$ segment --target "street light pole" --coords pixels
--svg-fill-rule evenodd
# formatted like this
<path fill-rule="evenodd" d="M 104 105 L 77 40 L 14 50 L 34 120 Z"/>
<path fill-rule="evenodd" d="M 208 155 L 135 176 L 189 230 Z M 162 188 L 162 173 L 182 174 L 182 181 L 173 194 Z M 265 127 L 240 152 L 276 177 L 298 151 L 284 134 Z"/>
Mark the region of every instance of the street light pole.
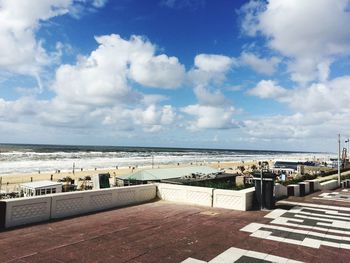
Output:
<path fill-rule="evenodd" d="M 260 188 L 261 192 L 260 190 L 261 198 L 261 211 L 263 208 L 263 166 L 261 167 L 260 176 L 260 186 L 261 190 Z"/>
<path fill-rule="evenodd" d="M 340 134 L 338 134 L 338 185 L 339 187 L 341 182 L 340 167 L 340 153 L 341 155 L 340 150 L 340 146 L 341 148 L 340 143 Z"/>

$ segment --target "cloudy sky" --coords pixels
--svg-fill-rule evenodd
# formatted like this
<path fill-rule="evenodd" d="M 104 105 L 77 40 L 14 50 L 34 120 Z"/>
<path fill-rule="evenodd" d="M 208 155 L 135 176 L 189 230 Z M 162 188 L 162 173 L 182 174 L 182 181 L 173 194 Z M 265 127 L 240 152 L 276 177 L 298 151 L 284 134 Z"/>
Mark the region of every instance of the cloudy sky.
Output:
<path fill-rule="evenodd" d="M 108 145 L 195 147 L 250 149 L 336 151 L 336 134 L 342 133 L 345 141 L 350 132 L 350 0 L 272 0 L 268 1 L 198 0 L 109 0 L 0 0 L 0 142 Z"/>

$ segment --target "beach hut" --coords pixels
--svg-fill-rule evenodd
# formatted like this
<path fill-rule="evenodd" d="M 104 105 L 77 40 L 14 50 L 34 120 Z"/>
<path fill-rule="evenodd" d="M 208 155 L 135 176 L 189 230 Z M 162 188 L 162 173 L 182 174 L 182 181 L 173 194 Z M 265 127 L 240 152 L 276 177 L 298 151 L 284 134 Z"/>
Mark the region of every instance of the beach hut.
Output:
<path fill-rule="evenodd" d="M 37 196 L 49 194 L 58 193 L 62 192 L 62 183 L 45 180 L 46 181 L 40 181 L 25 183 L 20 184 L 20 192 L 26 197 L 33 196 Z"/>

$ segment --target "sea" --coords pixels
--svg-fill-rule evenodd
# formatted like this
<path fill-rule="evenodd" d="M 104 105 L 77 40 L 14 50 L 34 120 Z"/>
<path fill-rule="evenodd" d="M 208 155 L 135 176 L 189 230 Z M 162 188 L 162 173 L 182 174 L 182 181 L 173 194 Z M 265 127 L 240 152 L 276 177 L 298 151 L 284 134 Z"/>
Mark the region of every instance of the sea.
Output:
<path fill-rule="evenodd" d="M 72 170 L 73 164 L 76 169 L 90 170 L 95 168 L 99 169 L 134 166 L 141 167 L 147 167 L 174 164 L 193 164 L 213 162 L 225 162 L 255 160 L 297 159 L 328 159 L 331 153 L 303 152 L 277 151 L 249 150 L 221 149 L 174 148 L 142 147 L 104 146 L 53 145 L 21 144 L 0 144 L 0 174 L 14 174 L 23 173 L 65 171 Z"/>

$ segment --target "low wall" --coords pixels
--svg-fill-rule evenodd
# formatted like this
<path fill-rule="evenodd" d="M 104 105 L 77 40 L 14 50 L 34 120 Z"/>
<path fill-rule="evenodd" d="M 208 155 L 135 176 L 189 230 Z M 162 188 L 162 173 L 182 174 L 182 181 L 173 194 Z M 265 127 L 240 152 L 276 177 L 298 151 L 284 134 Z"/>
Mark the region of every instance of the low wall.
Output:
<path fill-rule="evenodd" d="M 43 197 L 36 197 L 24 198 L 1 200 L 1 202 L 5 206 L 4 223 L 4 228 L 7 228 L 15 226 L 44 221 L 50 220 L 51 202 L 51 197 L 41 196 Z"/>
<path fill-rule="evenodd" d="M 124 206 L 151 200 L 156 197 L 156 185 L 142 185 L 140 186 L 135 186 L 115 188 L 78 192 L 73 192 L 69 193 L 52 195 L 52 199 L 51 218 L 59 218 L 108 209 L 117 207 Z"/>
<path fill-rule="evenodd" d="M 60 218 L 98 211 L 110 208 L 114 208 L 153 200 L 156 196 L 156 185 L 147 185 L 133 186 L 125 187 L 104 189 L 87 191 L 54 194 L 37 197 L 33 197 L 13 199 L 0 200 L 0 213 L 2 210 L 5 212 L 0 214 L 0 228 L 7 228 L 32 223 L 40 222 L 55 218 Z"/>
<path fill-rule="evenodd" d="M 250 188 L 237 191 L 238 190 L 227 190 L 199 187 L 158 183 L 157 186 L 157 194 L 159 198 L 163 200 L 198 205 L 236 210 L 246 211 L 252 208 L 254 192 L 255 190 L 254 188 Z"/>
<path fill-rule="evenodd" d="M 307 181 L 303 182 L 299 182 L 299 191 L 303 185 L 304 191 L 304 195 L 308 195 L 310 192 L 310 186 L 309 182 L 305 182 Z"/>
<path fill-rule="evenodd" d="M 157 195 L 160 199 L 168 201 L 172 201 L 177 202 L 191 204 L 206 206 L 212 206 L 213 192 L 214 188 L 198 187 L 192 186 L 176 185 L 172 184 L 158 183 L 157 186 Z"/>
<path fill-rule="evenodd" d="M 237 191 L 233 190 L 226 190 L 216 189 L 214 190 L 213 201 L 213 207 L 230 209 L 235 210 L 237 210 L 246 211 L 251 209 L 253 204 L 253 198 L 255 190 L 254 186 L 253 188 L 249 188 Z"/>
<path fill-rule="evenodd" d="M 288 192 L 288 196 L 300 196 L 300 188 L 299 184 L 291 184 L 287 186 L 287 192 L 288 190 L 288 188 L 293 188 L 293 194 L 291 194 Z"/>
<path fill-rule="evenodd" d="M 320 181 L 316 179 L 312 179 L 314 180 L 306 180 L 306 182 L 313 183 L 314 189 L 314 191 L 318 191 L 321 190 L 320 183 Z"/>
<path fill-rule="evenodd" d="M 284 197 L 287 197 L 288 196 L 287 187 L 281 184 L 275 184 L 275 188 L 274 189 L 275 193 L 275 197 L 276 199 L 280 199 Z"/>
<path fill-rule="evenodd" d="M 336 180 L 331 180 L 329 181 L 328 181 L 320 183 L 320 186 L 321 190 L 331 190 L 335 189 L 339 187 L 338 185 L 338 181 Z"/>
<path fill-rule="evenodd" d="M 349 188 L 350 186 L 350 179 L 344 179 L 346 180 L 342 180 L 341 183 L 341 187 L 344 188 Z"/>

